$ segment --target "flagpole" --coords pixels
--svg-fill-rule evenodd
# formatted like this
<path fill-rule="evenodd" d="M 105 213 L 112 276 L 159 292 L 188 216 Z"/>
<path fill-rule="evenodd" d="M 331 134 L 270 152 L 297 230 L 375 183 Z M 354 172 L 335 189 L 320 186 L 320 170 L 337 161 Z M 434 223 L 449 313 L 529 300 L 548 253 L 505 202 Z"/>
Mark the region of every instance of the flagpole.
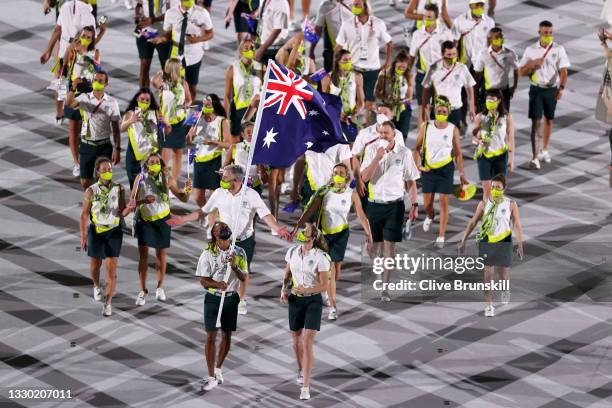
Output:
<path fill-rule="evenodd" d="M 271 60 L 268 59 L 262 92 L 261 92 L 259 104 L 256 115 L 256 119 L 251 142 L 246 166 L 244 170 L 244 178 L 238 200 L 233 200 L 232 207 L 233 226 L 231 226 L 232 236 L 232 241 L 230 247 L 230 255 L 235 247 L 237 236 L 236 231 L 238 219 L 236 212 L 236 201 L 237 201 L 241 204 L 246 191 L 248 180 L 248 173 L 252 164 L 255 147 L 257 142 L 261 119 L 261 113 L 263 109 L 268 81 L 269 73 L 271 66 Z M 221 294 L 221 298 L 216 323 L 217 328 L 221 328 L 221 319 L 226 292 L 224 289 Z M 227 283 L 232 271 L 230 262 L 228 263 L 223 281 Z"/>

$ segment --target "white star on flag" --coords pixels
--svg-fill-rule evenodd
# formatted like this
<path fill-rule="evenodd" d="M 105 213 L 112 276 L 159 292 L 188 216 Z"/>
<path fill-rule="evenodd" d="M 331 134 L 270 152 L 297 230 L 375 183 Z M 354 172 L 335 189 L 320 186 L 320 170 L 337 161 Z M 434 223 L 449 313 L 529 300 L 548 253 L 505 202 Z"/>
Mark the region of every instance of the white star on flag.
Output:
<path fill-rule="evenodd" d="M 329 132 L 325 130 L 322 131 L 323 135 L 328 136 L 329 134 Z"/>
<path fill-rule="evenodd" d="M 313 143 L 311 142 L 306 142 L 305 144 L 308 150 L 309 149 L 313 146 Z"/>
<path fill-rule="evenodd" d="M 276 143 L 275 137 L 278 135 L 278 132 L 274 132 L 273 128 L 269 129 L 271 130 L 266 131 L 266 134 L 264 138 L 264 143 L 262 144 L 266 147 L 270 148 L 271 143 Z"/>
<path fill-rule="evenodd" d="M 315 110 L 312 110 L 308 112 L 309 116 L 316 116 L 320 113 L 319 112 Z"/>

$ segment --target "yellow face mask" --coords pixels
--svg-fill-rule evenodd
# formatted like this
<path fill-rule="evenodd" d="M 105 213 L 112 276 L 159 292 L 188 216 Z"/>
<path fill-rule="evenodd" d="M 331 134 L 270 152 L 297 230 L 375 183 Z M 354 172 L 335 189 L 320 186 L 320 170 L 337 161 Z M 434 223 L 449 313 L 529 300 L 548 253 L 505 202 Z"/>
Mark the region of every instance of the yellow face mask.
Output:
<path fill-rule="evenodd" d="M 494 202 L 501 202 L 504 196 L 504 190 L 496 189 L 497 188 L 492 188 L 491 191 L 491 196 Z"/>
<path fill-rule="evenodd" d="M 347 72 L 352 70 L 352 61 L 345 61 L 347 62 L 342 62 L 339 64 L 341 69 L 344 71 L 348 71 Z"/>
<path fill-rule="evenodd" d="M 112 180 L 112 171 L 106 171 L 108 172 L 104 172 L 100 173 L 100 178 L 103 180 L 108 181 Z"/>
<path fill-rule="evenodd" d="M 353 6 L 351 10 L 354 15 L 357 16 L 361 15 L 363 11 L 363 9 L 364 8 L 360 7 Z"/>
<path fill-rule="evenodd" d="M 297 236 L 297 241 L 303 244 L 309 242 L 310 240 L 310 238 L 305 235 L 304 231 L 300 231 Z"/>
<path fill-rule="evenodd" d="M 149 173 L 154 174 L 158 174 L 161 170 L 161 164 L 150 164 L 149 166 L 148 164 L 148 169 Z"/>
<path fill-rule="evenodd" d="M 346 177 L 339 175 L 334 175 L 333 178 L 333 182 L 337 184 L 344 184 L 346 181 Z"/>
<path fill-rule="evenodd" d="M 546 46 L 550 45 L 553 41 L 554 37 L 553 35 L 541 35 L 540 37 L 540 41 L 542 45 Z"/>

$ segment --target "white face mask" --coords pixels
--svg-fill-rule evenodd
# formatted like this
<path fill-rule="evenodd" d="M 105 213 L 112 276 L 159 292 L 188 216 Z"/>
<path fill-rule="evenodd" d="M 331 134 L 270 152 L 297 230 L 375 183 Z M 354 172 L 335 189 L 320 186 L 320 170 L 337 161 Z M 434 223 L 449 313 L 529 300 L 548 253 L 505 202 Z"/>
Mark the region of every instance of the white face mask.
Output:
<path fill-rule="evenodd" d="M 389 146 L 389 141 L 388 141 L 384 139 L 380 138 L 377 144 L 379 148 L 387 149 Z"/>
<path fill-rule="evenodd" d="M 379 113 L 378 115 L 377 113 L 376 120 L 378 125 L 382 125 L 385 122 L 389 120 L 389 119 L 385 114 Z"/>

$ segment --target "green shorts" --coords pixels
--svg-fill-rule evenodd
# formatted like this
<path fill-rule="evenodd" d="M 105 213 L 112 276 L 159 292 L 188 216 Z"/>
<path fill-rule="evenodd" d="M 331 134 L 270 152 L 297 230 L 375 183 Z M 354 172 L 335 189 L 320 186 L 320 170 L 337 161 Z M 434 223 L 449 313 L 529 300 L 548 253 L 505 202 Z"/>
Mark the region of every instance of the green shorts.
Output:
<path fill-rule="evenodd" d="M 298 331 L 302 329 L 320 330 L 322 310 L 323 310 L 323 303 L 321 294 L 318 294 L 310 296 L 298 296 L 291 294 L 288 299 L 289 325 L 291 331 Z"/>
<path fill-rule="evenodd" d="M 108 231 L 101 233 L 96 233 L 94 224 L 89 224 L 87 239 L 88 243 L 87 253 L 89 257 L 100 259 L 119 257 L 121 252 L 123 233 L 120 226 L 114 228 Z"/>
<path fill-rule="evenodd" d="M 491 266 L 510 267 L 512 260 L 513 245 L 511 236 L 507 236 L 503 241 L 492 243 L 485 241 L 479 241 L 479 257 L 483 258 L 484 265 Z"/>
<path fill-rule="evenodd" d="M 377 69 L 373 70 L 355 70 L 362 74 L 363 80 L 363 88 L 366 102 L 373 102 L 376 100 L 375 93 L 375 88 L 379 73 L 381 69 Z"/>
<path fill-rule="evenodd" d="M 193 188 L 208 190 L 214 190 L 220 187 L 221 175 L 218 173 L 221 167 L 223 157 L 219 156 L 206 162 L 194 162 Z"/>
<path fill-rule="evenodd" d="M 231 332 L 236 331 L 237 325 L 238 305 L 240 300 L 238 294 L 235 292 L 227 292 L 225 297 L 222 314 L 221 315 L 221 331 Z M 207 292 L 204 299 L 204 324 L 206 333 L 219 330 L 216 326 L 217 317 L 221 300 L 221 297 Z"/>
<path fill-rule="evenodd" d="M 237 240 L 236 245 L 244 250 L 247 258 L 247 264 L 249 268 L 249 274 L 251 273 L 250 266 L 251 262 L 253 258 L 256 244 L 254 233 L 250 237 L 245 239 L 241 241 Z"/>
<path fill-rule="evenodd" d="M 531 119 L 541 119 L 543 116 L 550 120 L 554 119 L 557 101 L 556 99 L 557 87 L 544 88 L 533 85 L 531 85 L 529 89 L 529 110 L 528 117 Z"/>
<path fill-rule="evenodd" d="M 368 202 L 366 209 L 366 215 L 369 222 L 373 240 L 375 242 L 389 241 L 390 242 L 402 242 L 405 207 L 403 199 L 400 200 L 386 204 L 372 202 Z"/>
<path fill-rule="evenodd" d="M 144 246 L 152 248 L 161 249 L 170 248 L 171 232 L 171 227 L 165 222 L 171 217 L 169 216 L 162 219 L 153 221 L 146 221 L 141 219 L 136 222 L 136 235 L 138 243 L 138 246 Z"/>
<path fill-rule="evenodd" d="M 329 254 L 332 262 L 339 262 L 343 261 L 347 246 L 350 234 L 349 228 L 337 233 L 324 235 L 324 237 L 329 247 Z"/>
<path fill-rule="evenodd" d="M 96 159 L 100 157 L 106 157 L 110 159 L 112 158 L 113 148 L 109 139 L 108 142 L 97 145 L 92 145 L 81 142 L 79 146 L 80 179 L 94 179 L 94 167 Z"/>

